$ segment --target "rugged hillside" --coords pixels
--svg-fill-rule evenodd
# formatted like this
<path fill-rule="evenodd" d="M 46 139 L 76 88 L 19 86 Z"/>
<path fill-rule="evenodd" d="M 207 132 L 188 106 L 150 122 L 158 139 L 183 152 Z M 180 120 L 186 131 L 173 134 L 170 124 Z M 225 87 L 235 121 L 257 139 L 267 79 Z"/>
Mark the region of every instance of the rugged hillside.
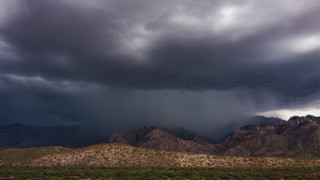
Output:
<path fill-rule="evenodd" d="M 295 116 L 286 121 L 263 127 L 255 125 L 251 125 L 245 126 L 235 131 L 221 143 L 218 145 L 221 149 L 221 153 L 228 155 L 245 156 L 272 156 L 295 157 L 318 157 L 320 154 L 320 148 L 319 144 L 320 138 L 320 126 L 319 124 L 320 118 L 312 116 L 300 117 Z"/>
<path fill-rule="evenodd" d="M 78 149 L 71 149 L 59 147 L 32 148 L 28 149 L 9 149 L 0 151 L 0 165 L 17 165 L 40 166 L 67 166 L 71 165 L 84 166 L 162 166 L 189 167 L 210 167 L 221 166 L 228 167 L 233 166 L 268 167 L 294 167 L 309 166 L 311 167 L 320 166 L 320 159 L 303 159 L 285 158 L 263 157 L 238 157 L 222 156 L 203 154 L 198 154 L 179 152 L 173 152 L 139 148 L 133 147 L 128 145 L 116 144 L 100 144 Z"/>
<path fill-rule="evenodd" d="M 159 128 L 145 126 L 134 132 L 127 134 L 121 134 L 117 133 L 113 135 L 109 138 L 110 143 L 117 143 L 128 144 L 133 146 L 151 149 L 163 150 L 170 151 L 189 152 L 200 153 L 216 153 L 218 152 L 215 147 L 215 145 L 211 144 L 204 138 L 196 135 L 190 134 L 185 131 L 185 133 L 182 133 L 182 130 L 179 130 L 180 137 L 174 135 L 166 131 Z"/>
<path fill-rule="evenodd" d="M 273 118 L 270 119 L 262 117 L 257 117 L 252 121 L 259 125 L 250 124 L 236 130 L 222 141 L 221 143 L 217 144 L 209 143 L 205 138 L 195 135 L 188 135 L 188 133 L 184 136 L 179 137 L 159 128 L 151 127 L 144 127 L 129 134 L 115 134 L 110 138 L 110 142 L 117 143 L 127 144 L 138 147 L 161 150 L 186 152 L 203 153 L 239 156 L 266 156 L 295 157 L 316 157 L 320 156 L 320 123 L 320 117 L 309 116 L 303 117 L 293 117 L 288 121 L 282 121 L 281 119 Z"/>

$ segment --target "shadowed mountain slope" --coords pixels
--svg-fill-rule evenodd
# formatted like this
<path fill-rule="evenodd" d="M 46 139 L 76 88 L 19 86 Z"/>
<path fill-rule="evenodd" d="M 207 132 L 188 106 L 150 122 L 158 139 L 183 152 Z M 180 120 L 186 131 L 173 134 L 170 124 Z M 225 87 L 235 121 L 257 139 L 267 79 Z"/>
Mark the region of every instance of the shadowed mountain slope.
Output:
<path fill-rule="evenodd" d="M 220 154 L 236 156 L 270 156 L 293 157 L 316 157 L 320 155 L 320 123 L 320 118 L 308 115 L 304 117 L 292 117 L 289 121 L 285 121 L 275 118 L 270 119 L 258 117 L 255 122 L 261 125 L 249 124 L 238 129 L 224 139 L 221 143 L 215 144 L 210 143 L 203 137 L 196 135 L 192 135 L 182 138 L 177 135 L 173 135 L 166 131 L 159 128 L 145 126 L 138 130 L 128 134 L 121 134 L 117 133 L 110 137 L 110 143 L 117 143 L 128 144 L 133 146 L 151 149 L 188 152 L 201 153 Z"/>
<path fill-rule="evenodd" d="M 188 132 L 183 133 L 184 139 L 174 135 L 166 131 L 159 128 L 154 127 L 144 126 L 138 130 L 128 134 L 123 134 L 117 133 L 113 135 L 109 138 L 110 143 L 117 143 L 128 144 L 133 146 L 151 149 L 163 150 L 170 151 L 190 152 L 199 153 L 213 153 L 218 152 L 216 149 L 214 144 L 210 144 L 205 138 L 195 135 L 188 134 Z M 180 136 L 182 131 L 180 129 Z"/>
<path fill-rule="evenodd" d="M 320 121 L 319 117 L 310 116 L 303 117 L 293 117 L 286 121 L 263 127 L 255 125 L 248 125 L 236 130 L 218 145 L 222 149 L 221 153 L 229 155 L 246 156 L 272 156 L 295 157 L 316 157 L 320 155 L 319 149 L 320 133 Z"/>

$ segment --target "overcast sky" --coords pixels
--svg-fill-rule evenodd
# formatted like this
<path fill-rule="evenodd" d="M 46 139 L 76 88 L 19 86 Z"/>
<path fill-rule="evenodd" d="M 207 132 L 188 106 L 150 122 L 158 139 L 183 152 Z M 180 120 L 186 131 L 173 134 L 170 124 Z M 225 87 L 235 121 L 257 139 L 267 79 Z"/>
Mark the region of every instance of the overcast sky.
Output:
<path fill-rule="evenodd" d="M 19 123 L 46 125 L 53 124 L 75 124 L 85 122 L 104 122 L 113 126 L 122 126 L 123 124 L 180 126 L 197 130 L 210 129 L 257 114 L 287 118 L 292 115 L 320 114 L 320 0 L 236 0 L 232 1 L 212 0 L 89 0 L 0 0 L 0 124 Z"/>

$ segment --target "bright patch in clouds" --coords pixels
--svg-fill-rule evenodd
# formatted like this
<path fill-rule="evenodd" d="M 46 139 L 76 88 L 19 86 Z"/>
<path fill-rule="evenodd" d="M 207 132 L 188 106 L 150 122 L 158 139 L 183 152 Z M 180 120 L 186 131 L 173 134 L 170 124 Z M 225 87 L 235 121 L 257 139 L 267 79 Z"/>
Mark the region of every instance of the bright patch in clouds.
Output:
<path fill-rule="evenodd" d="M 284 39 L 273 44 L 271 50 L 275 53 L 273 53 L 271 58 L 273 59 L 277 59 L 289 57 L 294 55 L 308 53 L 314 51 L 319 51 L 320 53 L 320 35 L 316 35 L 312 35 L 295 37 L 296 38 L 290 38 Z"/>
<path fill-rule="evenodd" d="M 318 108 L 310 108 L 306 109 L 283 109 L 279 110 L 271 111 L 260 113 L 258 113 L 258 115 L 262 115 L 268 117 L 277 117 L 281 118 L 285 120 L 288 120 L 290 117 L 295 116 L 304 116 L 309 115 L 320 116 L 320 109 Z"/>
<path fill-rule="evenodd" d="M 221 13 L 221 17 L 220 24 L 223 26 L 228 26 L 233 24 L 234 23 L 237 10 L 235 7 L 224 7 L 226 8 L 222 8 L 220 12 Z"/>
<path fill-rule="evenodd" d="M 303 53 L 315 50 L 320 50 L 320 35 L 312 35 L 314 36 L 310 36 L 300 39 L 296 39 L 298 40 L 293 41 L 292 46 L 292 50 L 298 53 Z"/>

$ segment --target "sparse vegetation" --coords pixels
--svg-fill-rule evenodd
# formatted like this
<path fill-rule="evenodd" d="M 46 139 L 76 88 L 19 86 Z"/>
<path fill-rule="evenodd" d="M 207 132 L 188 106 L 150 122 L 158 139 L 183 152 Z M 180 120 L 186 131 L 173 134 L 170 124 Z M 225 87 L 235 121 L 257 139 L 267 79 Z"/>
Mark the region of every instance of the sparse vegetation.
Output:
<path fill-rule="evenodd" d="M 53 147 L 48 147 L 30 148 L 26 148 L 20 149 L 16 148 L 12 148 L 0 151 L 0 165 L 3 164 L 11 164 L 22 165 L 27 164 L 36 159 L 46 156 L 57 154 L 68 153 L 73 151 L 76 149 L 64 148 L 65 147 L 51 146 Z"/>
<path fill-rule="evenodd" d="M 94 179 L 168 179 L 172 180 L 177 179 L 201 180 L 206 179 L 320 179 L 320 159 L 315 158 L 311 159 L 301 158 L 257 157 L 242 157 L 201 154 L 178 152 L 161 151 L 149 149 L 138 148 L 127 145 L 117 144 L 100 144 L 83 148 L 73 149 L 58 147 L 29 148 L 25 149 L 9 149 L 0 151 L 0 179 L 83 179 L 87 178 Z"/>
<path fill-rule="evenodd" d="M 290 158 L 268 157 L 242 157 L 200 154 L 180 152 L 163 151 L 139 148 L 121 144 L 100 144 L 96 145 L 90 146 L 83 148 L 73 149 L 58 147 L 29 148 L 25 149 L 9 149 L 0 151 L 0 165 L 29 166 L 97 166 L 114 167 L 125 166 L 129 167 L 136 166 L 157 166 L 180 167 L 320 167 L 320 159 L 316 158 Z"/>
<path fill-rule="evenodd" d="M 67 179 L 82 179 L 86 178 L 97 179 L 172 179 L 170 180 L 177 179 L 204 180 L 219 179 L 320 179 L 320 167 L 314 168 L 311 167 L 307 168 L 275 168 L 253 167 L 218 167 L 208 168 L 202 167 L 190 168 L 168 167 L 103 167 L 81 166 L 63 166 L 41 167 L 19 166 L 0 166 L 0 178 L 3 179 Z"/>

